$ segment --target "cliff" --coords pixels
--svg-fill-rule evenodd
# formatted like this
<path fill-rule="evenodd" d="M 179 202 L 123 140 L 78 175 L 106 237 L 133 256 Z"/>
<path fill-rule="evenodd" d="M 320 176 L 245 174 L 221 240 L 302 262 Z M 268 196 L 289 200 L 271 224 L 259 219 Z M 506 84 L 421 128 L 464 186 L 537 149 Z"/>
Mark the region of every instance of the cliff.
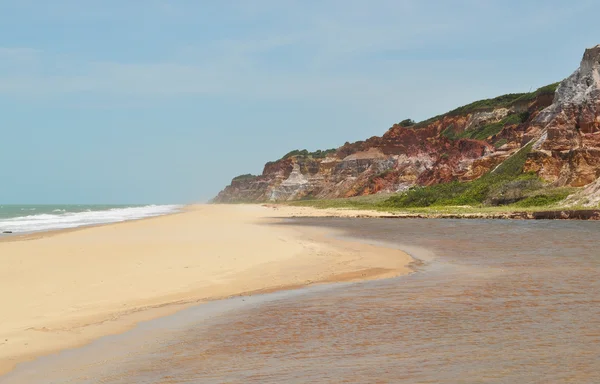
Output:
<path fill-rule="evenodd" d="M 580 187 L 596 181 L 600 175 L 600 59 L 600 45 L 585 51 L 580 67 L 570 76 L 559 84 L 553 84 L 529 93 L 503 95 L 496 98 L 478 101 L 419 123 L 406 120 L 394 125 L 380 137 L 375 136 L 363 141 L 345 144 L 337 149 L 310 153 L 306 151 L 293 151 L 279 160 L 267 163 L 259 176 L 245 175 L 236 178 L 215 198 L 213 202 L 252 202 L 349 197 L 387 192 L 402 192 L 413 186 L 427 186 L 456 181 L 463 182 L 477 179 L 489 173 L 530 143 L 532 147 L 528 154 L 522 171 L 536 174 L 547 185 Z"/>

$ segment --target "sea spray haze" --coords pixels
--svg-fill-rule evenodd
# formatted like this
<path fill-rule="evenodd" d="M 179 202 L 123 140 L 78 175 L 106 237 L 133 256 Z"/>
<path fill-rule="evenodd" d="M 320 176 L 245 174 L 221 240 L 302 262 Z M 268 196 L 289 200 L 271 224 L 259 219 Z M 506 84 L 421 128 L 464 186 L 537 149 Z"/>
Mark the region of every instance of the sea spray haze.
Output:
<path fill-rule="evenodd" d="M 175 212 L 182 207 L 178 205 L 0 205 L 0 232 L 9 231 L 13 233 L 22 233 L 51 230 L 125 221 L 167 214 Z"/>

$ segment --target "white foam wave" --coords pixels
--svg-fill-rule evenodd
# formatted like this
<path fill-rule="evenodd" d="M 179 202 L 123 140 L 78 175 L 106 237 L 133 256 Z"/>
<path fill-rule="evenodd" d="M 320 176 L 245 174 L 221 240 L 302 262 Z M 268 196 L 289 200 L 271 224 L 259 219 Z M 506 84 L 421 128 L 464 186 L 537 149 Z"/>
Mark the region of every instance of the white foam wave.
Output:
<path fill-rule="evenodd" d="M 149 217 L 162 215 L 178 211 L 182 207 L 179 205 L 147 205 L 149 206 L 118 208 L 114 208 L 106 210 L 78 212 L 67 212 L 56 210 L 51 214 L 45 214 L 31 215 L 4 219 L 0 219 L 0 232 L 5 231 L 9 231 L 16 233 L 44 231 L 58 229 L 72 228 L 89 225 L 119 222 Z"/>

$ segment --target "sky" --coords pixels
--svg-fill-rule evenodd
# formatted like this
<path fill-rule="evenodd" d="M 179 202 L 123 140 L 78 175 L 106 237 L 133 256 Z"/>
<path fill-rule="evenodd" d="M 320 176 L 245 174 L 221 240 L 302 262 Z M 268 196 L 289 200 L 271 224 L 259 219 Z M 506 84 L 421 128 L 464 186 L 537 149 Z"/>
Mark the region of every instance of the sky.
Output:
<path fill-rule="evenodd" d="M 563 79 L 576 70 L 585 48 L 600 44 L 600 24 L 589 18 L 597 13 L 597 1 L 515 0 L 297 0 L 1 0 L 0 5 L 0 204 L 104 203 L 109 204 L 184 203 L 209 200 L 237 174 L 261 174 L 264 163 L 278 158 L 293 149 L 325 149 L 383 134 L 392 124 L 408 118 L 420 121 L 470 102 L 506 93 L 525 92 Z"/>

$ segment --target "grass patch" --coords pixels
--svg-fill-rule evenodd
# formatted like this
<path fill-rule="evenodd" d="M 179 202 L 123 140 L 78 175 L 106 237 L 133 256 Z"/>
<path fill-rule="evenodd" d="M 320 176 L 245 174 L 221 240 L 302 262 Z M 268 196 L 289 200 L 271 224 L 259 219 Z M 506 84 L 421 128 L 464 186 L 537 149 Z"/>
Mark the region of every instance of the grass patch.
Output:
<path fill-rule="evenodd" d="M 419 128 L 424 127 L 435 121 L 447 116 L 465 115 L 476 112 L 485 111 L 489 111 L 498 108 L 508 108 L 516 104 L 528 102 L 532 101 L 539 96 L 546 94 L 553 94 L 556 90 L 560 82 L 557 82 L 540 88 L 532 92 L 507 94 L 499 96 L 495 98 L 481 100 L 459 107 L 444 114 L 439 115 L 412 125 L 413 128 Z"/>
<path fill-rule="evenodd" d="M 414 120 L 410 119 L 406 119 L 402 121 L 397 124 L 403 127 L 409 127 L 414 125 L 417 123 Z"/>
<path fill-rule="evenodd" d="M 336 151 L 335 147 L 331 149 L 323 150 L 317 150 L 313 152 L 309 152 L 309 151 L 305 149 L 301 150 L 292 150 L 285 155 L 279 160 L 283 160 L 292 157 L 315 158 L 324 158 L 331 154 L 334 154 Z"/>
<path fill-rule="evenodd" d="M 573 192 L 573 188 L 556 188 L 554 189 L 547 189 L 527 197 L 519 201 L 514 204 L 515 207 L 545 207 L 553 205 L 563 200 Z"/>
<path fill-rule="evenodd" d="M 457 132 L 454 131 L 454 124 L 450 124 L 445 130 L 441 132 L 441 135 L 449 139 L 454 140 L 455 140 L 461 137 L 455 133 Z"/>
<path fill-rule="evenodd" d="M 463 214 L 486 213 L 503 213 L 519 211 L 526 211 L 530 212 L 547 210 L 554 204 L 549 201 L 544 205 L 535 205 L 539 203 L 529 200 L 509 205 L 487 206 L 480 205 L 476 206 L 464 205 L 433 206 L 421 207 L 402 207 L 390 206 L 385 201 L 392 195 L 388 194 L 382 195 L 375 195 L 347 198 L 325 199 L 284 202 L 278 203 L 293 206 L 298 206 L 311 207 L 319 209 L 345 209 L 368 210 L 383 212 L 396 213 L 435 214 Z M 589 209 L 589 207 L 572 207 L 572 209 Z M 557 202 L 555 198 L 551 200 Z"/>
<path fill-rule="evenodd" d="M 472 103 L 457 108 L 447 113 L 447 115 L 453 116 L 471 113 L 479 111 L 485 111 L 498 108 L 508 107 L 515 103 L 517 100 L 521 99 L 527 95 L 527 93 L 515 93 L 513 94 L 507 94 L 496 97 L 491 99 L 487 99 L 476 101 Z"/>
<path fill-rule="evenodd" d="M 499 165 L 496 169 L 475 180 L 468 182 L 453 182 L 422 187 L 414 187 L 404 193 L 389 198 L 383 204 L 391 207 L 404 208 L 427 207 L 431 206 L 498 205 L 515 202 L 524 198 L 526 193 L 541 187 L 541 182 L 535 174 L 523 174 L 523 167 L 528 154 L 531 150 L 533 144 L 529 144 Z"/>
<path fill-rule="evenodd" d="M 360 196 L 348 198 L 323 199 L 303 200 L 298 200 L 285 203 L 286 205 L 311 207 L 323 209 L 330 208 L 355 209 L 386 210 L 388 209 L 382 203 L 393 194 L 378 194 L 374 195 Z"/>
<path fill-rule="evenodd" d="M 248 174 L 242 174 L 244 175 L 240 175 L 233 178 L 232 181 L 241 181 L 246 180 L 253 179 L 257 177 L 256 175 Z"/>
<path fill-rule="evenodd" d="M 508 142 L 506 138 L 503 138 L 494 143 L 495 148 L 499 148 L 506 144 Z"/>
<path fill-rule="evenodd" d="M 468 133 L 466 137 L 473 139 L 480 140 L 484 140 L 491 136 L 492 136 L 498 133 L 503 129 L 505 125 L 503 121 L 499 122 L 485 125 L 478 129 Z"/>
<path fill-rule="evenodd" d="M 538 96 L 550 94 L 554 94 L 560 83 L 561 82 L 556 82 L 539 88 L 535 91 L 523 94 L 520 98 L 514 101 L 517 102 L 526 102 L 531 101 L 538 97 Z"/>
<path fill-rule="evenodd" d="M 450 139 L 456 140 L 457 139 L 463 138 L 479 140 L 485 140 L 489 137 L 495 135 L 501 131 L 504 127 L 521 123 L 526 121 L 529 117 L 529 112 L 525 112 L 521 113 L 517 113 L 509 115 L 497 122 L 484 125 L 476 129 L 464 131 L 460 133 L 455 133 L 451 124 L 447 129 L 442 132 L 442 135 Z"/>

